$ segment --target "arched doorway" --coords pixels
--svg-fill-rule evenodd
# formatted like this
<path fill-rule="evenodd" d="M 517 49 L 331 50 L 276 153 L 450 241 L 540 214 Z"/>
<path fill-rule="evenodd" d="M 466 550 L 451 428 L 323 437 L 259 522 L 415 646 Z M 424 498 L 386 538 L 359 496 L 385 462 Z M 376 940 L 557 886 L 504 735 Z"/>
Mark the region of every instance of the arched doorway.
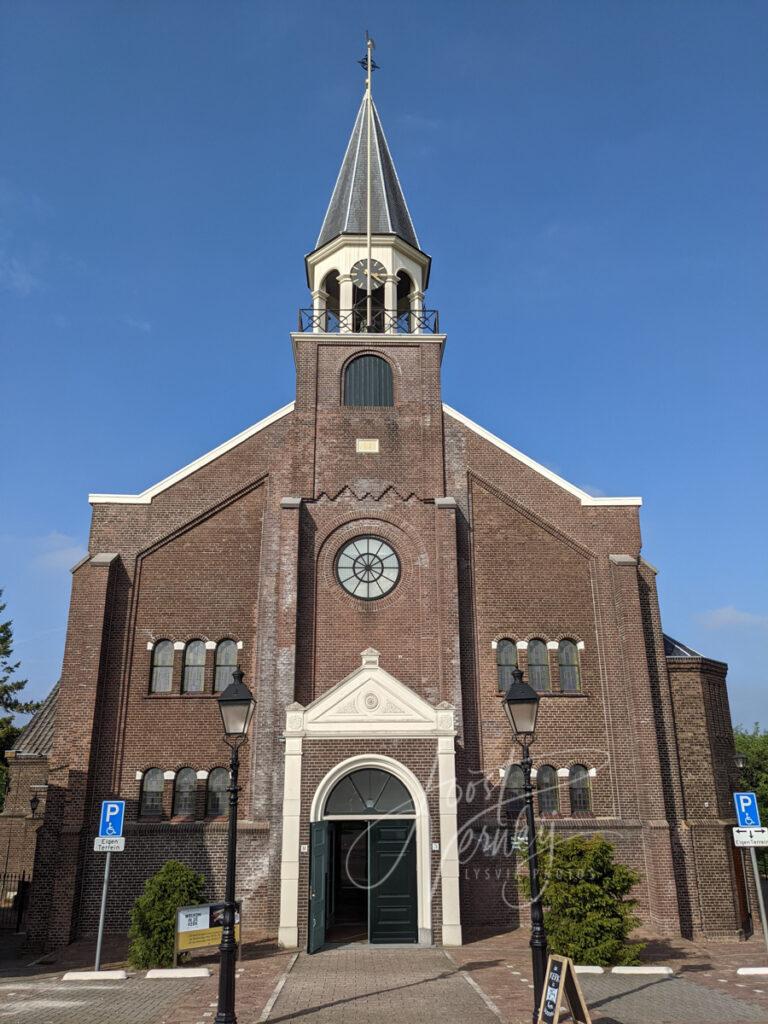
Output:
<path fill-rule="evenodd" d="M 425 883 L 419 868 L 419 856 L 425 846 L 426 800 L 419 801 L 424 792 L 406 768 L 386 757 L 385 764 L 347 762 L 330 773 L 316 791 L 312 809 L 310 863 L 310 895 L 308 949 L 311 953 L 332 942 L 369 942 L 373 944 L 418 942 L 423 915 L 419 897 Z"/>

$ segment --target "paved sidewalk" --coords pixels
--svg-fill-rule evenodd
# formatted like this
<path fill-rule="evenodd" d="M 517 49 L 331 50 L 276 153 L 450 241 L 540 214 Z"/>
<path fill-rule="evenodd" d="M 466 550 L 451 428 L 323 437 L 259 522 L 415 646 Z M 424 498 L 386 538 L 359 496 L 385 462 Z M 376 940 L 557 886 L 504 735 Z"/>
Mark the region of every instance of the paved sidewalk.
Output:
<path fill-rule="evenodd" d="M 756 966 L 766 963 L 765 948 L 758 942 L 691 943 L 681 939 L 651 943 L 644 958 L 671 966 L 675 972 L 674 978 L 657 975 L 580 975 L 580 982 L 594 1021 L 606 1024 L 713 1024 L 741 1021 L 768 1024 L 768 977 L 740 977 L 736 972 L 738 966 Z M 521 929 L 514 932 L 481 938 L 468 937 L 467 945 L 451 950 L 451 957 L 463 967 L 494 1002 L 505 1024 L 529 1024 L 533 1001 L 529 933 Z"/>
<path fill-rule="evenodd" d="M 421 1024 L 499 1024 L 498 1019 L 448 956 L 440 949 L 398 949 L 361 945 L 320 952 L 312 956 L 300 954 L 268 1018 L 269 1024 L 286 1024 L 291 1021 L 300 1021 L 304 1024 L 388 1024 L 394 1019 Z"/>

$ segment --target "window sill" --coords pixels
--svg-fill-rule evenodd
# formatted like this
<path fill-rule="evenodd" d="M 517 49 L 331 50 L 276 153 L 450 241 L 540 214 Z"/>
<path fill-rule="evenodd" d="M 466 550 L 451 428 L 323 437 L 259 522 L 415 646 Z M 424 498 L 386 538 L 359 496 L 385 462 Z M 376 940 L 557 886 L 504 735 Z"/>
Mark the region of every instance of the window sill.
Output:
<path fill-rule="evenodd" d="M 572 698 L 585 698 L 589 695 L 582 691 L 573 692 L 567 691 L 536 691 L 540 697 Z"/>
<path fill-rule="evenodd" d="M 151 692 L 144 694 L 145 698 L 153 700 L 164 699 L 218 699 L 220 692 L 201 692 Z"/>

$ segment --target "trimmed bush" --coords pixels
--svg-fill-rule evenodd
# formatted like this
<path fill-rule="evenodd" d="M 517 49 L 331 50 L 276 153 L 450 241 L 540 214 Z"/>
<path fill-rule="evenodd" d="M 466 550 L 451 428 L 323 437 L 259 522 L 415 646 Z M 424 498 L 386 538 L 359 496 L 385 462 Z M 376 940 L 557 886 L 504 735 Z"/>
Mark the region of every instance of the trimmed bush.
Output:
<path fill-rule="evenodd" d="M 144 892 L 135 902 L 131 914 L 129 962 L 132 967 L 142 969 L 172 966 L 173 960 L 176 912 L 179 907 L 202 903 L 205 884 L 205 877 L 178 861 L 169 859 L 145 884 Z"/>
<path fill-rule="evenodd" d="M 569 957 L 576 963 L 606 966 L 637 964 L 645 943 L 628 943 L 629 935 L 640 922 L 633 912 L 637 901 L 628 897 L 639 877 L 636 872 L 614 860 L 614 847 L 600 835 L 589 837 L 578 835 L 563 841 L 556 841 L 549 855 L 540 858 L 542 880 L 542 902 L 549 945 L 552 952 Z"/>

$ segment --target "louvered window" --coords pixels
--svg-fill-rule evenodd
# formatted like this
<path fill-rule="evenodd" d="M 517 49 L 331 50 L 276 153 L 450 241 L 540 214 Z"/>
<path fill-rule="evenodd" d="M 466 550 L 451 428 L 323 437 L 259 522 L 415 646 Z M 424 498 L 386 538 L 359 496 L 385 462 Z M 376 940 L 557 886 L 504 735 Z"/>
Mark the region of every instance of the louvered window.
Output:
<path fill-rule="evenodd" d="M 383 358 L 373 355 L 363 355 L 354 359 L 347 365 L 344 375 L 343 400 L 345 406 L 393 406 L 393 387 L 391 367 Z"/>

